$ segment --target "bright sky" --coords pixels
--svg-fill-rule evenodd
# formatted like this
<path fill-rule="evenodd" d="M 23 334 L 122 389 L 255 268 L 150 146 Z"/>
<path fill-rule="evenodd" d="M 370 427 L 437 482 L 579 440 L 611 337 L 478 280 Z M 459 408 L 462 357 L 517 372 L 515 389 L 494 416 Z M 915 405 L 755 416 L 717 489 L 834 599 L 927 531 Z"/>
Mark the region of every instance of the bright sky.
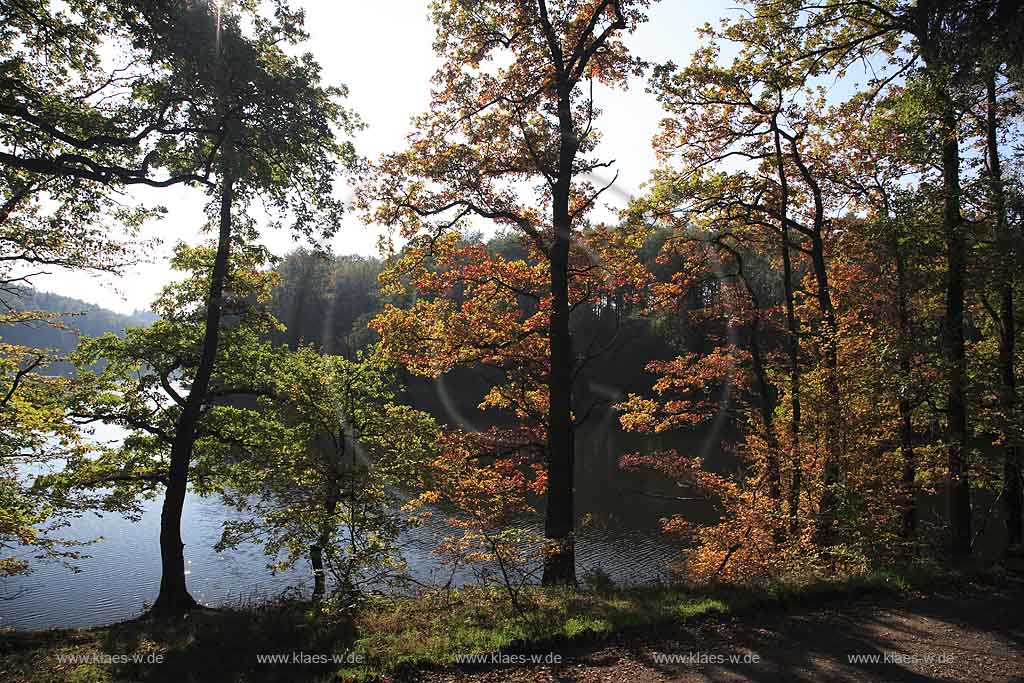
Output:
<path fill-rule="evenodd" d="M 427 0 L 375 0 L 371 2 L 339 2 L 335 0 L 305 0 L 294 3 L 306 7 L 310 39 L 306 46 L 323 66 L 325 83 L 348 85 L 350 92 L 348 102 L 368 125 L 355 140 L 358 153 L 370 158 L 403 148 L 411 116 L 425 109 L 429 101 L 429 80 L 438 62 L 432 51 L 433 27 L 427 16 Z M 166 217 L 146 227 L 145 237 L 159 237 L 163 243 L 146 253 L 148 262 L 132 270 L 120 282 L 79 273 L 57 273 L 36 281 L 36 287 L 124 312 L 148 308 L 155 295 L 173 276 L 166 263 L 174 243 L 182 240 L 193 243 L 200 239 L 199 227 L 204 223 L 202 192 L 186 188 L 135 191 L 130 197 L 147 204 L 162 204 L 170 210 Z M 616 160 L 618 193 L 606 192 L 607 202 L 621 205 L 647 178 L 655 159 L 649 143 L 662 113 L 642 81 L 623 92 L 609 92 L 598 98 L 597 105 L 605 111 L 599 125 L 603 135 L 601 156 Z M 728 13 L 736 3 L 729 0 L 663 0 L 650 11 L 650 20 L 628 40 L 634 53 L 647 61 L 684 63 L 697 43 L 693 29 Z M 352 213 L 332 244 L 335 254 L 375 254 L 377 232 L 363 225 Z M 282 256 L 297 246 L 286 231 L 265 234 L 265 243 L 277 254 Z"/>

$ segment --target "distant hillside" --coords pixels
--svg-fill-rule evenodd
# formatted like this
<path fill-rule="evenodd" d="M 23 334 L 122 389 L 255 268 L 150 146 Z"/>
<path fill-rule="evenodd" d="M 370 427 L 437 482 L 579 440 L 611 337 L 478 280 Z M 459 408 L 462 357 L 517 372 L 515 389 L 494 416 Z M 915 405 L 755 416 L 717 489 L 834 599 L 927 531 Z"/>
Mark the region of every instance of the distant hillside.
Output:
<path fill-rule="evenodd" d="M 147 326 L 158 318 L 150 311 L 137 311 L 129 315 L 120 314 L 80 300 L 51 293 L 27 290 L 17 297 L 4 297 L 3 304 L 19 310 L 37 310 L 68 314 L 59 318 L 67 329 L 59 329 L 49 325 L 0 325 L 0 339 L 9 343 L 40 348 L 55 349 L 65 353 L 76 347 L 80 335 L 93 337 L 109 332 L 121 334 L 126 327 Z"/>

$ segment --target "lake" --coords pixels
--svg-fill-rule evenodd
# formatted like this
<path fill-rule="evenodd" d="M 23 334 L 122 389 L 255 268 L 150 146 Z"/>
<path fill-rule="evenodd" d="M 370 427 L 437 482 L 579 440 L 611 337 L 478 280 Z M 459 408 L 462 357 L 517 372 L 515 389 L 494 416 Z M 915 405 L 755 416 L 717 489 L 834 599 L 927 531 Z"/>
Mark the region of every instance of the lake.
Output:
<path fill-rule="evenodd" d="M 83 540 L 102 537 L 100 542 L 84 550 L 90 556 L 77 562 L 77 574 L 56 563 L 34 563 L 32 573 L 0 580 L 0 626 L 21 630 L 98 626 L 138 616 L 155 598 L 160 580 L 159 525 L 161 499 L 146 502 L 141 520 L 132 522 L 116 514 L 89 514 L 78 519 L 64 536 Z M 680 543 L 659 533 L 659 518 L 681 511 L 694 518 L 706 518 L 712 514 L 706 503 L 679 503 L 647 494 L 672 494 L 673 486 L 654 473 L 622 473 L 616 466 L 619 455 L 632 450 L 665 447 L 658 438 L 624 434 L 613 428 L 598 425 L 578 435 L 577 512 L 589 522 L 578 531 L 578 575 L 600 568 L 619 583 L 638 583 L 662 577 L 664 563 L 679 558 Z M 300 563 L 290 571 L 273 575 L 267 570 L 267 557 L 259 546 L 247 545 L 220 553 L 213 551 L 223 522 L 237 513 L 215 499 L 189 494 L 182 519 L 189 588 L 196 600 L 211 606 L 275 596 L 294 587 L 308 594 L 312 581 L 309 563 Z M 443 516 L 438 514 L 423 526 L 404 533 L 400 543 L 412 577 L 423 583 L 448 579 L 431 548 L 447 529 Z M 688 447 L 705 454 L 719 446 L 717 440 L 708 435 L 686 439 Z M 114 438 L 117 431 L 108 428 L 101 434 L 104 439 Z M 539 524 L 540 519 L 522 521 L 527 525 Z"/>

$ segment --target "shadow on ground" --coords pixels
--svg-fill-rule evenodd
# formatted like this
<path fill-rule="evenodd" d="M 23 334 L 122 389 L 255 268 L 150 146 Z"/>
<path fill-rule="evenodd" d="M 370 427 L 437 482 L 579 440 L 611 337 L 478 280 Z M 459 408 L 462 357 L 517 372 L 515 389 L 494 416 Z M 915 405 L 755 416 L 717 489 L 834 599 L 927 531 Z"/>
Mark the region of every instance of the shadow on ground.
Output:
<path fill-rule="evenodd" d="M 720 616 L 649 630 L 567 650 L 563 665 L 550 667 L 508 666 L 485 669 L 409 672 L 398 680 L 427 682 L 462 681 L 513 683 L 521 681 L 556 681 L 560 683 L 652 683 L 670 681 L 684 683 L 876 683 L 919 683 L 934 681 L 962 681 L 966 683 L 1024 683 L 1024 582 L 1017 579 L 999 587 L 979 587 L 920 598 L 874 596 L 852 601 L 829 600 L 827 605 L 749 612 L 737 617 Z"/>

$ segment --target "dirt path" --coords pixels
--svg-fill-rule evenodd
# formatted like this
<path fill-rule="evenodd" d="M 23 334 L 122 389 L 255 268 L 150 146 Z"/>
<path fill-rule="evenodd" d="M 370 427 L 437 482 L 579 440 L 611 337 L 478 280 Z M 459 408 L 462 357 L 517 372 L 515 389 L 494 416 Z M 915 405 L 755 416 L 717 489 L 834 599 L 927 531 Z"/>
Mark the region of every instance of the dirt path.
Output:
<path fill-rule="evenodd" d="M 564 652 L 562 665 L 517 664 L 413 673 L 396 680 L 429 683 L 456 681 L 507 683 L 534 681 L 569 683 L 651 683 L 672 681 L 684 683 L 809 682 L 873 682 L 885 683 L 941 681 L 1024 683 L 1024 584 L 919 598 L 874 599 L 740 617 L 714 619 L 695 624 L 674 626 L 655 632 L 618 638 Z"/>

